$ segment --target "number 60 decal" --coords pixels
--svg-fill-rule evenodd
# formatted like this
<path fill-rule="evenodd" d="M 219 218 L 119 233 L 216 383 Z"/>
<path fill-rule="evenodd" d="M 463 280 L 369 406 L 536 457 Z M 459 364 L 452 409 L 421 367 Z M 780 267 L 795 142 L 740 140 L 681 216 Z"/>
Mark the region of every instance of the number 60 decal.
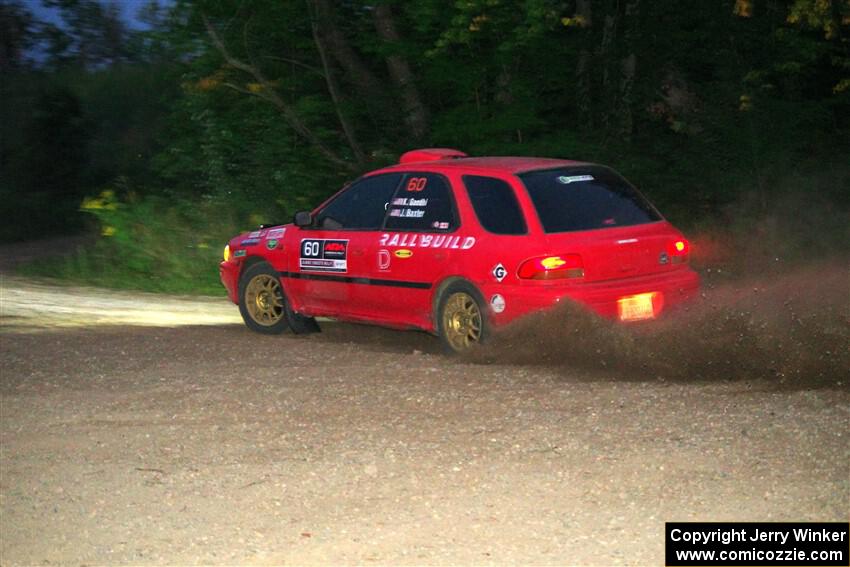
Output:
<path fill-rule="evenodd" d="M 318 241 L 305 240 L 302 245 L 302 256 L 307 257 L 320 257 L 320 242 Z"/>
<path fill-rule="evenodd" d="M 427 177 L 411 177 L 407 185 L 406 191 L 413 192 L 418 192 L 422 191 L 425 187 L 427 183 Z"/>

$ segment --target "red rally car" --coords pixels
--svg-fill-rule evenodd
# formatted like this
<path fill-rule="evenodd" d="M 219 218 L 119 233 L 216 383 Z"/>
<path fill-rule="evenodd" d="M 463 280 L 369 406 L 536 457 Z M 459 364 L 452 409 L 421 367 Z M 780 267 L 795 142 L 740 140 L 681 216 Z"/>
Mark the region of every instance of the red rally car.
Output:
<path fill-rule="evenodd" d="M 297 212 L 293 224 L 261 228 L 230 240 L 219 272 L 230 299 L 237 304 L 248 328 L 265 333 L 279 333 L 288 327 L 296 333 L 316 331 L 316 316 L 402 328 L 420 329 L 437 334 L 452 351 L 462 351 L 487 337 L 489 330 L 529 313 L 554 306 L 565 300 L 579 302 L 601 315 L 627 322 L 651 319 L 696 293 L 700 277 L 688 266 L 689 243 L 629 182 L 607 167 L 575 161 L 521 157 L 471 157 L 452 149 L 421 149 L 402 154 L 399 164 L 369 173 L 342 189 L 311 213 Z"/>

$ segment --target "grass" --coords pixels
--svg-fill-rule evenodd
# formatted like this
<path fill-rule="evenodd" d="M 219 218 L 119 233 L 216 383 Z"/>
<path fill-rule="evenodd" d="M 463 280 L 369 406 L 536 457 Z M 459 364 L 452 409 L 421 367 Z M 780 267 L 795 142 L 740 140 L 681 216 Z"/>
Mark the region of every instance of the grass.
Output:
<path fill-rule="evenodd" d="M 155 198 L 119 203 L 111 193 L 105 192 L 99 198 L 86 200 L 82 207 L 97 219 L 100 236 L 92 246 L 81 247 L 69 255 L 31 262 L 20 267 L 18 272 L 24 275 L 56 278 L 70 282 L 103 287 L 173 293 L 220 295 L 223 290 L 217 273 L 223 247 L 230 238 L 240 231 L 227 207 L 211 203 L 178 202 Z"/>

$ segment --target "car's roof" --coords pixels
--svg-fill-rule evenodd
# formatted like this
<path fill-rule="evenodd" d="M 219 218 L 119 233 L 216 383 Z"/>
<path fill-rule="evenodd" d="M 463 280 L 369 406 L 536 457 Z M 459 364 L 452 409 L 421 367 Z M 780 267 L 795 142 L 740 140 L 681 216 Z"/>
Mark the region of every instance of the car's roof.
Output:
<path fill-rule="evenodd" d="M 371 173 L 398 171 L 407 171 L 443 169 L 464 169 L 480 171 L 489 171 L 514 174 L 532 170 L 547 169 L 570 166 L 590 165 L 586 162 L 546 158 L 514 156 L 496 156 L 492 157 L 481 157 L 457 158 L 405 163 L 387 167 Z"/>

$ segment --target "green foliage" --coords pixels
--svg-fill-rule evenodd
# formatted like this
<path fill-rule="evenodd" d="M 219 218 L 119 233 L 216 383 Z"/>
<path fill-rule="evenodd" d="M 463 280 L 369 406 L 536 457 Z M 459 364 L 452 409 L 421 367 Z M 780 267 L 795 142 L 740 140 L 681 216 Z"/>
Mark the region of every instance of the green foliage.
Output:
<path fill-rule="evenodd" d="M 67 213 L 76 209 L 84 193 L 83 181 L 87 165 L 84 146 L 88 137 L 88 129 L 78 98 L 65 86 L 54 84 L 45 84 L 28 76 L 2 86 L 3 97 L 7 104 L 0 112 L 0 120 L 3 124 L 0 139 L 0 212 L 4 221 L 0 225 L 0 240 L 26 239 L 44 233 L 60 233 L 80 226 L 78 218 L 68 218 Z"/>
<path fill-rule="evenodd" d="M 81 207 L 93 216 L 101 235 L 96 245 L 56 264 L 28 266 L 27 272 L 34 275 L 56 276 L 93 285 L 184 293 L 218 293 L 221 289 L 217 269 L 224 243 L 239 230 L 235 216 L 226 205 L 212 201 L 193 203 L 150 196 L 141 198 L 132 195 L 120 202 L 113 191 L 105 190 L 96 198 L 86 198 Z"/>
<path fill-rule="evenodd" d="M 136 186 L 153 186 L 160 181 L 150 167 L 151 156 L 156 153 L 167 107 L 176 93 L 174 67 L 168 64 L 136 64 L 89 71 L 76 67 L 49 74 L 36 70 L 13 73 L 4 78 L 0 91 L 4 104 L 0 106 L 0 212 L 4 221 L 0 226 L 0 241 L 27 239 L 39 234 L 63 234 L 80 230 L 84 223 L 78 209 L 82 198 L 121 178 Z"/>
<path fill-rule="evenodd" d="M 231 233 L 262 222 L 283 222 L 297 210 L 313 207 L 359 173 L 393 162 L 402 151 L 429 145 L 455 147 L 474 155 L 536 155 L 604 162 L 616 167 L 642 189 L 672 220 L 686 227 L 722 217 L 729 207 L 747 203 L 748 214 L 762 218 L 786 199 L 789 175 L 803 180 L 832 178 L 817 193 L 847 211 L 848 178 L 823 171 L 850 155 L 850 54 L 846 3 L 816 0 L 676 2 L 521 0 L 330 1 L 218 0 L 178 1 L 167 10 L 147 9 L 151 30 L 140 34 L 117 25 L 113 14 L 87 1 L 50 0 L 61 8 L 69 32 L 44 28 L 50 71 L 23 68 L 20 56 L 3 84 L 0 196 L 6 239 L 79 227 L 76 210 L 82 197 L 114 186 L 121 197 L 119 208 L 97 212 L 99 222 L 117 230 L 67 274 L 101 273 L 96 266 L 103 261 L 122 285 L 163 286 L 145 272 L 181 281 L 177 273 L 202 258 L 196 234 L 217 250 Z M 38 28 L 23 11 L 15 9 L 15 45 L 32 45 L 27 31 Z M 411 127 L 418 98 L 424 108 L 425 134 Z M 378 19 L 379 6 L 390 18 L 396 33 L 386 33 Z M 154 236 L 141 231 L 145 225 L 158 227 Z"/>

